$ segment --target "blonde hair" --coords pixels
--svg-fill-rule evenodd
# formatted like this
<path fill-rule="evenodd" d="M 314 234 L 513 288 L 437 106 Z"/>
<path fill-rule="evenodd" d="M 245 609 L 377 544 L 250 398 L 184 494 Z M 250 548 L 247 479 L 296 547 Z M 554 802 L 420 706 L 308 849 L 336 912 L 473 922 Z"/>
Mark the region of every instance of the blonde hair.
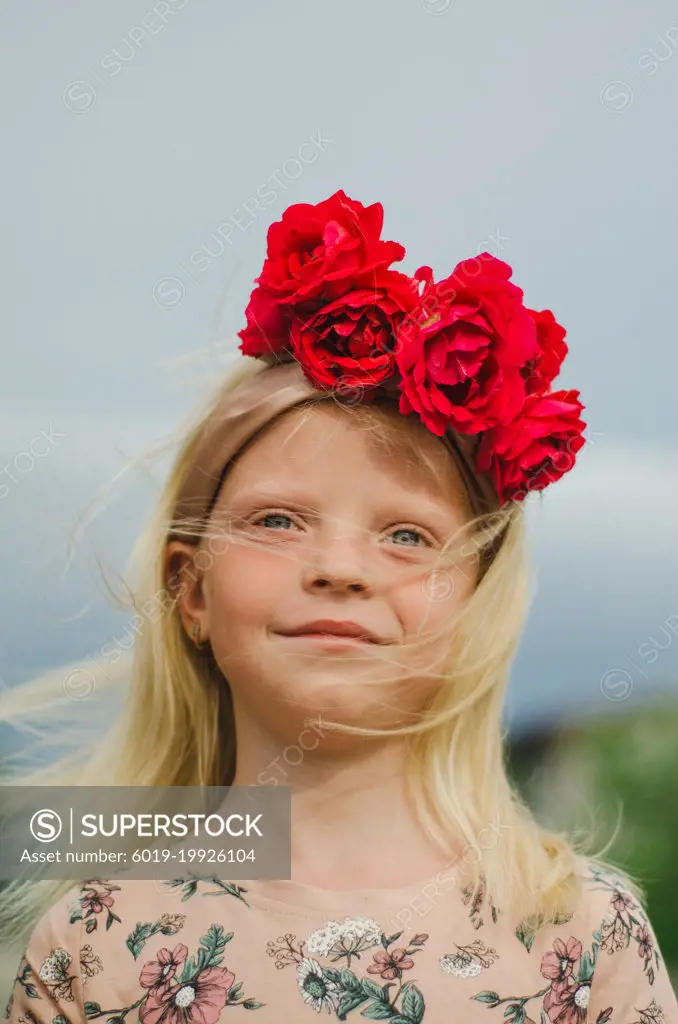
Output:
<path fill-rule="evenodd" d="M 508 672 L 523 630 L 530 597 L 522 505 L 516 502 L 488 511 L 469 490 L 470 518 L 463 528 L 478 556 L 478 582 L 454 622 L 449 655 L 435 696 L 416 722 L 387 731 L 335 724 L 346 732 L 372 736 L 409 735 L 407 777 L 428 836 L 448 850 L 451 835 L 465 843 L 465 850 L 481 850 L 481 861 L 465 862 L 470 872 L 468 899 L 481 898 L 522 920 L 550 921 L 571 911 L 579 898 L 582 857 L 606 870 L 613 867 L 572 838 L 550 832 L 539 824 L 510 781 L 504 759 L 502 715 Z M 33 771 L 3 771 L 3 785 L 58 785 L 205 786 L 230 785 L 235 770 L 235 729 L 229 685 L 209 651 L 199 650 L 187 637 L 178 613 L 176 592 L 167 576 L 166 546 L 176 530 L 176 509 L 214 416 L 228 407 L 237 388 L 263 371 L 261 362 L 244 358 L 220 385 L 183 440 L 152 519 L 134 548 L 128 568 L 130 604 L 140 625 L 132 657 L 121 657 L 105 671 L 97 662 L 71 664 L 2 695 L 0 722 L 27 731 L 38 748 L 56 734 L 58 744 L 78 742 L 80 747 Z M 17 941 L 27 935 L 44 910 L 73 886 L 75 879 L 10 882 L 0 901 L 0 941 Z M 67 682 L 77 678 L 84 672 L 93 692 L 124 697 L 122 714 L 109 730 L 83 744 L 68 720 L 58 732 L 53 721 L 83 705 L 67 700 Z M 382 407 L 337 402 L 357 426 L 371 427 L 376 446 L 399 450 L 412 464 L 440 472 L 405 429 L 392 430 Z M 453 564 L 461 551 L 453 538 L 441 555 L 440 565 Z M 314 404 L 338 397 L 318 392 L 304 413 L 312 416 Z M 637 898 L 642 895 L 637 883 L 614 867 Z M 196 540 L 209 535 L 205 522 L 197 517 Z M 485 847 L 479 837 L 488 831 L 501 838 Z M 161 602 L 162 613 L 156 621 L 149 612 Z"/>

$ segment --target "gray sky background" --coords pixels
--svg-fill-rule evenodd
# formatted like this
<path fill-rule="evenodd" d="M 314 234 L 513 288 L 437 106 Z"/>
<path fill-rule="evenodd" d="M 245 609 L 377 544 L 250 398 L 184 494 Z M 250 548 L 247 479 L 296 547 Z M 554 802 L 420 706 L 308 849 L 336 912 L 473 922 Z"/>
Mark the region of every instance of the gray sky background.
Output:
<path fill-rule="evenodd" d="M 318 202 L 340 188 L 366 204 L 380 200 L 385 208 L 385 235 L 406 245 L 405 271 L 426 263 L 443 277 L 458 260 L 486 249 L 509 262 L 531 308 L 551 308 L 568 330 L 569 356 L 557 386 L 580 388 L 591 439 L 575 470 L 528 509 L 538 590 L 511 682 L 508 715 L 516 727 L 596 710 L 619 711 L 678 681 L 676 355 L 676 97 L 678 93 L 678 12 L 672 2 L 544 4 L 535 0 L 289 0 L 285 3 L 205 0 L 118 0 L 116 5 L 4 1 L 0 41 L 3 207 L 0 321 L 3 355 L 0 413 L 0 561 L 1 679 L 9 686 L 46 667 L 97 653 L 130 619 L 105 603 L 94 556 L 120 568 L 151 507 L 168 462 L 127 474 L 113 486 L 108 507 L 89 528 L 66 572 L 65 540 L 90 501 L 130 458 L 171 437 L 213 376 L 233 357 L 248 295 L 262 264 L 267 226 L 292 202 Z M 249 199 L 259 191 L 270 205 L 258 211 Z"/>

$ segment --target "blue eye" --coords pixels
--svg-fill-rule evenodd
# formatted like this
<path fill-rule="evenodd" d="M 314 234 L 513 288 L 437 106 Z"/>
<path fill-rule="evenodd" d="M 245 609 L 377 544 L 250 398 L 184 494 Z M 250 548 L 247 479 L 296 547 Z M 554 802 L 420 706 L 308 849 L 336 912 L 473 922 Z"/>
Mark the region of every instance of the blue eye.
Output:
<path fill-rule="evenodd" d="M 282 513 L 276 512 L 274 513 L 268 513 L 262 516 L 258 519 L 254 521 L 254 524 L 257 525 L 263 522 L 268 519 L 285 519 L 292 523 L 292 518 Z"/>
<path fill-rule="evenodd" d="M 417 537 L 420 539 L 425 540 L 424 535 L 419 531 L 413 528 L 399 528 L 394 531 L 392 536 L 398 533 L 408 533 Z M 419 546 L 418 544 L 414 546 Z"/>

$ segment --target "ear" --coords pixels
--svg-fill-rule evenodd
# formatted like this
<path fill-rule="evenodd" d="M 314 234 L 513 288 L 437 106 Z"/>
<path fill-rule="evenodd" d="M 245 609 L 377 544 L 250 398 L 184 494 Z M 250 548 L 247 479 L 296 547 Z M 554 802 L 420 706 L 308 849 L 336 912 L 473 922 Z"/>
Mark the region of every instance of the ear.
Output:
<path fill-rule="evenodd" d="M 207 620 L 203 582 L 203 572 L 196 566 L 196 557 L 201 549 L 197 544 L 172 540 L 167 545 L 165 555 L 165 580 L 170 591 L 177 600 L 180 617 L 188 635 L 192 637 L 192 630 L 197 623 L 200 627 L 202 641 L 208 638 Z"/>

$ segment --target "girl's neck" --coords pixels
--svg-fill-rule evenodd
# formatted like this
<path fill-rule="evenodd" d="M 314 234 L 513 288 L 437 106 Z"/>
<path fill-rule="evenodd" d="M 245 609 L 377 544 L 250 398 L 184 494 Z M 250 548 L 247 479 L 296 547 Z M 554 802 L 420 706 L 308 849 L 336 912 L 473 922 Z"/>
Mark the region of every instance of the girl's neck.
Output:
<path fill-rule="evenodd" d="M 310 750 L 299 764 L 292 766 L 279 757 L 287 775 L 278 783 L 291 789 L 292 819 L 291 880 L 301 884 L 336 890 L 356 888 L 357 879 L 363 888 L 403 888 L 450 865 L 451 852 L 440 850 L 425 834 L 405 784 L 406 751 L 402 741 L 378 741 L 370 738 L 348 737 L 358 741 L 353 749 L 333 756 L 325 750 L 322 758 Z M 273 774 L 269 755 L 254 757 L 253 747 L 239 743 L 239 756 L 234 785 L 266 785 L 267 774 Z"/>

